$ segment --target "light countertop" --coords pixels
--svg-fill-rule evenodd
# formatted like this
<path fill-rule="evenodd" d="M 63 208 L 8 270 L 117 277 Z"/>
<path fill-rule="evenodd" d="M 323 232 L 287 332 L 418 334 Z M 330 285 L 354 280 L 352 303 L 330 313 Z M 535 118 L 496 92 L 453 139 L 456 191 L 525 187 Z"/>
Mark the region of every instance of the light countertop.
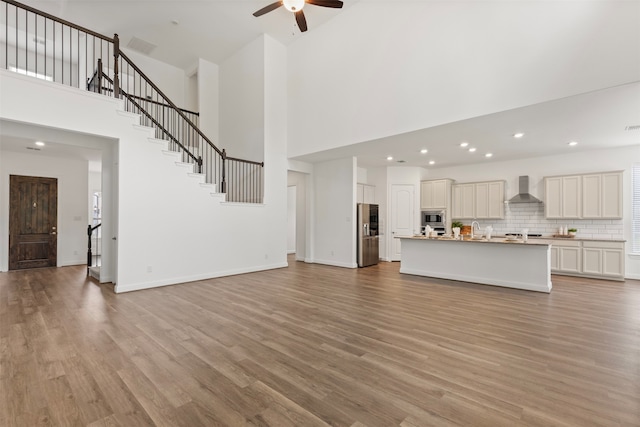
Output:
<path fill-rule="evenodd" d="M 526 243 L 522 239 L 508 240 L 503 237 L 493 237 L 489 240 L 485 239 L 474 239 L 458 240 L 451 238 L 437 237 L 439 238 L 428 238 L 424 236 L 408 236 L 404 237 L 399 237 L 403 239 L 420 240 L 439 242 L 451 242 L 465 244 L 463 243 L 480 244 L 484 243 L 487 244 L 499 244 L 522 245 L 530 245 L 547 246 L 551 244 L 550 239 L 535 239 L 537 240 L 529 239 Z"/>
<path fill-rule="evenodd" d="M 552 242 L 565 241 L 586 241 L 609 242 L 617 242 L 624 243 L 627 241 L 623 239 L 591 238 L 585 238 L 577 236 L 572 238 L 565 238 L 549 236 L 533 237 L 529 236 L 527 243 L 531 244 L 533 240 L 537 242 L 545 241 L 545 244 L 551 244 Z M 476 242 L 503 242 L 506 240 L 506 236 L 500 235 L 493 235 L 491 241 L 483 240 L 464 240 L 465 242 L 469 241 Z M 437 240 L 456 241 L 452 238 L 446 239 L 441 236 L 437 238 L 428 238 L 424 236 L 411 236 L 409 238 L 431 240 Z M 516 242 L 523 243 L 519 236 Z M 512 240 L 507 243 L 514 243 Z"/>

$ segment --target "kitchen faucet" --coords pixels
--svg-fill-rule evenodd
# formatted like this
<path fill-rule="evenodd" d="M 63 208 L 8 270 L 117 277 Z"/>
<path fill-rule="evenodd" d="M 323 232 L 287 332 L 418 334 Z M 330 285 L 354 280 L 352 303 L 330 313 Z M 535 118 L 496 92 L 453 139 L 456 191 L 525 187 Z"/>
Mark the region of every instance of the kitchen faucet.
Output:
<path fill-rule="evenodd" d="M 480 226 L 478 221 L 472 221 L 471 226 L 471 238 L 475 237 L 474 236 L 474 231 L 477 226 L 478 231 L 480 231 Z"/>

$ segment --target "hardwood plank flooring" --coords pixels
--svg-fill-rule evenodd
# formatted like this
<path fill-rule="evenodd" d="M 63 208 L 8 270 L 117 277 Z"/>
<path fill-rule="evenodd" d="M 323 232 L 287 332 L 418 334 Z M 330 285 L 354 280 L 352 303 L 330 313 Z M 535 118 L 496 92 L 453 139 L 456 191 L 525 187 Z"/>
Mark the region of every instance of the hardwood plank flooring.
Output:
<path fill-rule="evenodd" d="M 110 285 L 99 285 L 86 278 L 84 266 L 0 273 L 0 426 L 328 426 L 581 426 L 640 426 L 640 281 L 612 282 L 553 275 L 553 292 L 546 294 L 399 274 L 399 263 L 387 263 L 356 270 L 301 263 L 289 258 L 289 268 L 222 278 L 116 295 Z"/>

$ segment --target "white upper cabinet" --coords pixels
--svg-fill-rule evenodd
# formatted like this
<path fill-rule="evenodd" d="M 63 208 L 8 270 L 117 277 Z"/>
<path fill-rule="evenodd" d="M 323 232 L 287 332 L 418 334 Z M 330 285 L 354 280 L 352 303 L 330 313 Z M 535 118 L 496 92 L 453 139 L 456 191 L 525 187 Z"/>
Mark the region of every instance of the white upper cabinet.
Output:
<path fill-rule="evenodd" d="M 548 218 L 562 218 L 562 180 L 561 176 L 556 178 L 545 178 L 545 216 Z"/>
<path fill-rule="evenodd" d="M 583 175 L 583 187 L 582 210 L 582 216 L 585 218 L 602 218 L 602 174 Z"/>
<path fill-rule="evenodd" d="M 622 219 L 622 171 L 580 175 L 549 177 L 545 177 L 545 217 L 550 218 L 577 219 L 581 218 L 588 219 Z"/>
<path fill-rule="evenodd" d="M 485 218 L 489 217 L 489 196 L 488 183 L 476 183 L 475 186 L 475 211 L 474 213 L 476 218 Z"/>
<path fill-rule="evenodd" d="M 618 219 L 623 217 L 623 174 L 620 170 L 619 172 L 603 173 L 602 176 L 601 196 L 602 210 L 602 218 Z"/>
<path fill-rule="evenodd" d="M 452 180 L 448 179 L 440 179 L 442 180 L 421 181 L 421 209 L 448 209 L 450 202 Z"/>
<path fill-rule="evenodd" d="M 569 177 L 563 177 L 562 182 L 562 208 L 563 218 L 581 218 L 581 180 L 579 176 L 571 176 Z"/>
<path fill-rule="evenodd" d="M 459 184 L 453 185 L 452 219 L 496 219 L 504 218 L 504 181 L 490 181 L 488 182 L 482 182 Z"/>
<path fill-rule="evenodd" d="M 375 186 L 364 184 L 357 184 L 357 203 L 375 204 Z"/>
<path fill-rule="evenodd" d="M 505 211 L 504 204 L 505 200 L 504 191 L 504 183 L 505 182 L 501 181 L 488 182 L 488 218 L 504 218 Z"/>

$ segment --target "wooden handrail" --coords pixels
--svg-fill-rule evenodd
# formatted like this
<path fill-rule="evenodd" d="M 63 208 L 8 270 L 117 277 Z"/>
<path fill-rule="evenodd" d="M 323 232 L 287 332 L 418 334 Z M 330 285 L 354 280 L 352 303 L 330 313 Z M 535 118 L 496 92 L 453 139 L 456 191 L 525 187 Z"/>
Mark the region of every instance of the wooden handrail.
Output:
<path fill-rule="evenodd" d="M 264 162 L 259 162 L 242 159 L 227 156 L 226 159 L 226 160 L 230 160 L 240 162 L 257 165 L 264 167 Z"/>
<path fill-rule="evenodd" d="M 160 106 L 174 108 L 169 105 L 170 104 L 163 103 L 146 98 L 141 97 L 136 95 L 131 95 L 130 93 L 129 97 L 145 102 L 151 103 Z M 197 116 L 201 115 L 200 114 L 200 113 L 181 108 L 178 109 L 180 110 L 187 114 L 191 114 Z M 113 88 L 103 87 L 100 89 L 108 91 L 113 92 Z M 108 80 L 112 83 L 113 83 L 111 79 Z"/>
<path fill-rule="evenodd" d="M 206 179 L 215 179 L 225 193 L 227 185 L 226 172 L 237 168 L 258 170 L 248 165 L 264 168 L 264 163 L 227 156 L 226 150 L 218 148 L 201 130 L 194 122 L 200 117 L 199 113 L 180 108 L 120 49 L 120 41 L 117 33 L 112 38 L 34 8 L 14 0 L 0 0 L 1 2 L 16 8 L 16 38 L 18 29 L 18 10 L 24 21 L 24 30 L 26 34 L 29 27 L 29 19 L 35 15 L 36 23 L 44 17 L 45 22 L 52 21 L 55 29 L 58 24 L 62 25 L 61 54 L 65 55 L 64 35 L 67 29 L 69 34 L 74 30 L 88 40 L 81 46 L 91 54 L 91 63 L 97 59 L 98 68 L 87 80 L 74 82 L 72 73 L 76 66 L 80 77 L 81 64 L 87 73 L 88 55 L 83 66 L 78 59 L 77 65 L 72 63 L 73 53 L 73 39 L 71 35 L 68 43 L 70 51 L 64 60 L 68 59 L 70 70 L 65 74 L 64 62 L 58 75 L 56 74 L 55 57 L 56 50 L 55 45 L 53 51 L 53 81 L 75 87 L 86 85 L 85 89 L 111 95 L 116 99 L 126 98 L 125 108 L 137 109 L 147 124 L 152 124 L 164 137 L 172 142 L 172 147 L 183 151 L 183 160 L 196 163 L 199 173 L 203 173 L 203 163 L 206 159 L 205 169 Z M 25 68 L 28 68 L 29 48 L 24 46 Z M 145 92 L 136 92 L 136 82 L 139 78 Z M 112 78 L 103 72 L 103 60 L 112 73 Z M 35 48 L 35 68 L 38 73 L 38 47 L 36 43 Z M 127 93 L 129 83 L 133 78 L 133 93 Z M 262 194 L 262 180 L 260 182 L 258 194 Z M 80 37 L 78 37 L 77 49 L 81 48 Z M 123 78 L 127 87 L 121 87 Z M 18 46 L 14 47 L 18 59 Z M 103 84 L 107 80 L 111 86 Z M 126 66 L 127 72 L 121 75 Z M 54 30 L 53 42 L 56 42 Z M 45 47 L 45 59 L 48 52 Z M 46 61 L 44 67 L 46 73 L 47 67 Z M 146 96 L 150 90 L 152 96 Z M 5 24 L 8 29 L 8 20 Z"/>
<path fill-rule="evenodd" d="M 126 97 L 133 105 L 137 107 L 139 111 L 155 124 L 154 125 L 170 138 L 172 142 L 176 144 L 190 157 L 201 167 L 201 160 L 190 152 L 186 147 L 165 128 L 156 120 L 141 106 L 134 100 L 132 96 L 123 91 L 119 92 Z M 108 76 L 104 75 L 103 77 L 112 84 L 115 82 L 108 77 Z"/>
<path fill-rule="evenodd" d="M 142 76 L 145 80 L 157 93 L 163 97 L 172 108 L 176 110 L 181 117 L 205 140 L 218 154 L 222 155 L 222 151 L 214 144 L 210 141 L 206 135 L 187 117 L 154 83 L 131 61 L 124 53 L 120 52 L 120 56 L 137 72 Z"/>

